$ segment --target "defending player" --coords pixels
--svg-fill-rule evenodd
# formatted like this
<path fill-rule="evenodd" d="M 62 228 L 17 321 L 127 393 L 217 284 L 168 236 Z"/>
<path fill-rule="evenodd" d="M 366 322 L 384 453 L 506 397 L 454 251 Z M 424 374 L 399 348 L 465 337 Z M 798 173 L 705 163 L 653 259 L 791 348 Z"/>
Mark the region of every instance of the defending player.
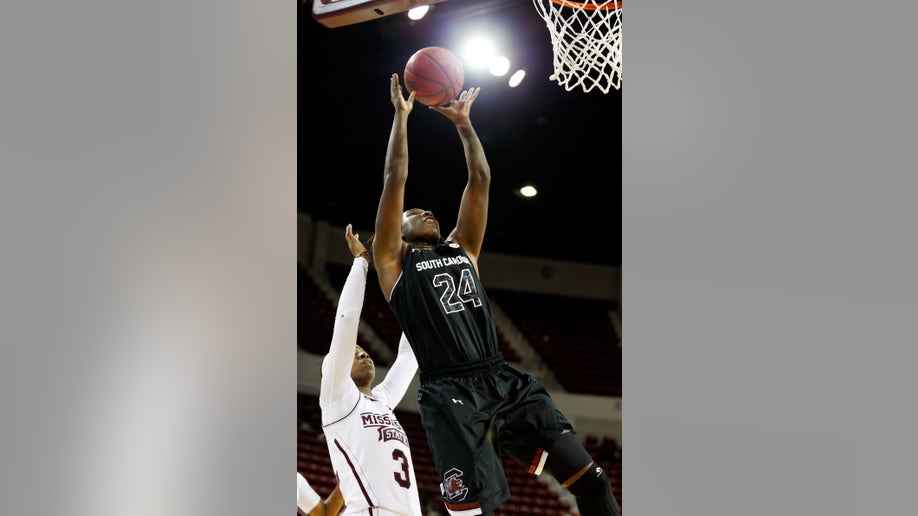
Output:
<path fill-rule="evenodd" d="M 405 433 L 393 411 L 402 398 L 417 370 L 417 362 L 404 334 L 400 339 L 397 357 L 384 380 L 376 388 L 371 388 L 375 375 L 375 365 L 368 353 L 356 344 L 370 258 L 366 249 L 348 224 L 345 237 L 354 260 L 339 299 L 330 349 L 323 361 L 319 403 L 328 449 L 345 503 L 344 514 L 421 516 L 419 496 L 409 444 Z"/>

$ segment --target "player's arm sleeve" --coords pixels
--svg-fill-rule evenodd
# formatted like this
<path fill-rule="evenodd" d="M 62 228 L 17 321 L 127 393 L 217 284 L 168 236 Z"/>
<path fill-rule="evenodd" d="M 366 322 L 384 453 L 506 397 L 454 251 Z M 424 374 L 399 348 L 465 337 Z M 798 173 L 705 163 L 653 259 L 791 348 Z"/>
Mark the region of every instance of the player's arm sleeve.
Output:
<path fill-rule="evenodd" d="M 329 351 L 322 363 L 322 373 L 320 389 L 320 401 L 322 405 L 330 405 L 342 400 L 350 392 L 356 391 L 356 387 L 350 377 L 357 341 L 361 310 L 364 301 L 368 263 L 364 257 L 355 257 L 339 299 L 334 324 L 332 339 Z"/>
<path fill-rule="evenodd" d="M 397 356 L 383 382 L 375 390 L 385 391 L 389 398 L 390 408 L 395 408 L 401 400 L 408 388 L 418 369 L 418 363 L 408 340 L 404 333 L 402 333 L 399 343 Z"/>

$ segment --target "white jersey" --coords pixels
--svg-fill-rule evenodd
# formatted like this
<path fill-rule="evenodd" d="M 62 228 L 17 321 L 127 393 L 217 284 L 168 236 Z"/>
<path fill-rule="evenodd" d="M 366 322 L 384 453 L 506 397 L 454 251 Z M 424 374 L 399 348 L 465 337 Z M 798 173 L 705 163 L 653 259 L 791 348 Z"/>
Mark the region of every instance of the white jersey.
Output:
<path fill-rule="evenodd" d="M 397 514 L 413 516 L 421 516 L 420 502 L 410 449 L 405 433 L 392 411 L 381 398 L 374 398 L 358 393 L 355 405 L 344 417 L 325 426 L 326 439 L 330 455 L 346 505 L 345 514 L 379 514 L 377 508 Z"/>
<path fill-rule="evenodd" d="M 330 456 L 344 500 L 345 508 L 342 514 L 349 514 L 422 516 L 420 501 L 408 439 L 393 411 L 405 393 L 417 370 L 417 362 L 405 336 L 401 338 L 397 357 L 384 380 L 372 390 L 372 397 L 361 393 L 350 376 L 355 354 L 360 313 L 363 303 L 368 263 L 358 256 L 354 261 L 339 301 L 330 351 L 323 361 L 320 400 L 323 427 Z"/>

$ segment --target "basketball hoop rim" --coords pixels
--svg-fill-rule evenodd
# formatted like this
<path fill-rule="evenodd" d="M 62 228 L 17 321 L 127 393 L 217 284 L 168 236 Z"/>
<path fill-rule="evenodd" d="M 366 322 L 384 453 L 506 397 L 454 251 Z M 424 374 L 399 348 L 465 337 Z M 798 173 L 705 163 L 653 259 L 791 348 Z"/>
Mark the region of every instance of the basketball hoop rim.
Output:
<path fill-rule="evenodd" d="M 566 7 L 585 10 L 617 10 L 622 8 L 622 1 L 611 0 L 598 5 L 591 3 L 579 2 L 571 0 L 550 0 L 551 2 L 563 7 Z"/>

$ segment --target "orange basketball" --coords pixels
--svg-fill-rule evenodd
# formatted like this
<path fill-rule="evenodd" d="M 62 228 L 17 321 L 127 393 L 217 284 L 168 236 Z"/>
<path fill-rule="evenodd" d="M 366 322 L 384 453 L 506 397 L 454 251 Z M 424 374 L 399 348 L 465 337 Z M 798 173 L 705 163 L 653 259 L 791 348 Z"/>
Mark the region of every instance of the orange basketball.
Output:
<path fill-rule="evenodd" d="M 441 106 L 449 104 L 461 92 L 464 81 L 464 70 L 461 60 L 448 49 L 437 46 L 431 46 L 420 49 L 411 56 L 406 64 L 404 72 L 404 84 L 409 92 L 415 92 L 415 100 L 429 106 Z"/>

